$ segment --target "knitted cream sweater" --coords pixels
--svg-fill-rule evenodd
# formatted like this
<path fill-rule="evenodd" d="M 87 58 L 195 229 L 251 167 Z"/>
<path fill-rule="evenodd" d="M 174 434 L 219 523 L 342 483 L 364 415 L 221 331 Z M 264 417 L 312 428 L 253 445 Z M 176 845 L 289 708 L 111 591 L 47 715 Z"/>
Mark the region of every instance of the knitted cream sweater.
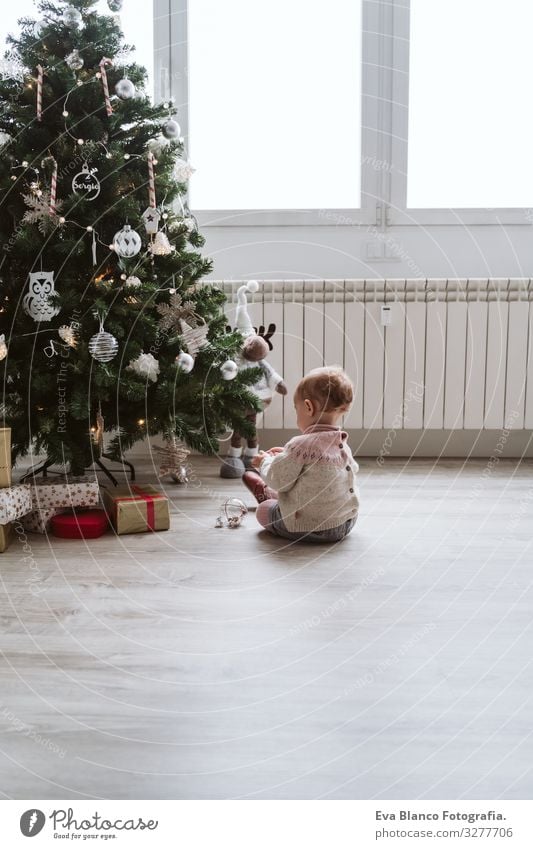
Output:
<path fill-rule="evenodd" d="M 306 429 L 303 434 L 292 439 L 286 444 L 282 453 L 275 455 L 266 455 L 261 465 L 260 471 L 268 486 L 277 490 L 281 515 L 287 530 L 295 532 L 319 531 L 337 527 L 357 516 L 359 505 L 359 495 L 356 483 L 356 475 L 359 468 L 347 443 L 347 433 L 335 427 L 324 425 L 315 425 Z"/>

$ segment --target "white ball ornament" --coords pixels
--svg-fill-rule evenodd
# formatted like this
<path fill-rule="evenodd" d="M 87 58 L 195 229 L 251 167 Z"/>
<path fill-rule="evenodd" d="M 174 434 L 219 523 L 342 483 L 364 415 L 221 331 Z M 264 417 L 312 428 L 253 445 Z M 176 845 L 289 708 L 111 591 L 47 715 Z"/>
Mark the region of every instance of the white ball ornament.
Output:
<path fill-rule="evenodd" d="M 62 19 L 65 26 L 70 27 L 76 29 L 82 26 L 83 20 L 82 14 L 75 8 L 71 6 L 68 6 L 63 13 Z"/>
<path fill-rule="evenodd" d="M 141 281 L 137 276 L 131 275 L 130 276 L 126 278 L 124 285 L 128 288 L 136 288 L 142 285 Z"/>
<path fill-rule="evenodd" d="M 119 80 L 115 86 L 115 91 L 118 96 L 119 97 L 124 100 L 132 99 L 136 95 L 136 90 L 134 84 L 128 79 L 124 78 L 124 79 Z"/>
<path fill-rule="evenodd" d="M 253 293 L 257 293 L 259 289 L 259 285 L 258 281 L 254 280 L 250 280 L 249 282 L 248 280 L 247 286 L 248 292 Z"/>
<path fill-rule="evenodd" d="M 84 65 L 84 61 L 77 48 L 65 57 L 65 62 L 70 69 L 76 71 L 82 69 Z"/>
<path fill-rule="evenodd" d="M 181 128 L 178 122 L 174 119 L 170 119 L 163 125 L 163 132 L 167 139 L 171 139 L 172 140 L 178 138 L 181 134 Z"/>
<path fill-rule="evenodd" d="M 227 381 L 230 381 L 236 378 L 238 374 L 238 367 L 236 363 L 232 360 L 227 360 L 220 368 L 222 378 Z"/>
<path fill-rule="evenodd" d="M 91 355 L 95 360 L 103 364 L 110 362 L 118 354 L 118 341 L 113 335 L 105 331 L 102 324 L 100 331 L 90 339 L 88 348 Z"/>
<path fill-rule="evenodd" d="M 122 258 L 131 258 L 135 256 L 140 252 L 142 245 L 142 240 L 138 233 L 132 229 L 130 225 L 126 224 L 122 229 L 115 234 L 113 242 L 113 248 L 118 255 Z"/>
<path fill-rule="evenodd" d="M 185 352 L 181 352 L 176 359 L 176 363 L 179 368 L 185 373 L 189 373 L 193 370 L 194 366 L 194 358 L 189 354 Z"/>

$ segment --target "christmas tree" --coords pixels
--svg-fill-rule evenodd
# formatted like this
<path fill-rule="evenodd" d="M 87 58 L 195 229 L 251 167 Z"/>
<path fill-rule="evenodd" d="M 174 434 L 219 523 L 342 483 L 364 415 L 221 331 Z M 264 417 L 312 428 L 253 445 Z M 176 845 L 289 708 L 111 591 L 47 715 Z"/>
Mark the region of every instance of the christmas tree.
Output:
<path fill-rule="evenodd" d="M 145 92 L 146 71 L 131 60 L 131 49 L 125 44 L 117 16 L 97 13 L 94 0 L 72 0 L 68 3 L 40 0 L 37 20 L 21 19 L 19 37 L 9 37 L 9 48 L 0 67 L 0 237 L 4 246 L 0 260 L 0 341 L 5 423 L 12 428 L 14 459 L 32 449 L 54 463 L 68 464 L 73 475 L 82 473 L 102 451 L 103 431 L 112 431 L 106 453 L 117 457 L 148 433 L 161 434 L 172 444 L 179 437 L 195 450 L 215 452 L 219 435 L 230 428 L 249 434 L 245 412 L 258 407 L 248 388 L 257 378 L 256 369 L 239 373 L 233 360 L 243 340 L 237 333 L 226 333 L 222 291 L 201 281 L 212 266 L 198 251 L 205 243 L 184 200 L 191 171 L 173 104 L 153 105 Z M 123 0 L 108 0 L 110 11 L 120 10 Z"/>

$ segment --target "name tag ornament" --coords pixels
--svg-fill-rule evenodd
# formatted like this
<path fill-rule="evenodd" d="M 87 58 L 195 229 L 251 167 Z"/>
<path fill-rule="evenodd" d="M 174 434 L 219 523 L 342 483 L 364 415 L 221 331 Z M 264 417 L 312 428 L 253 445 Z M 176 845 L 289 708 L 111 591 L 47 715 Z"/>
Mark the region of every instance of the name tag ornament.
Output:
<path fill-rule="evenodd" d="M 101 188 L 100 182 L 96 176 L 97 169 L 89 167 L 88 163 L 84 163 L 81 172 L 75 175 L 72 182 L 72 188 L 73 192 L 89 201 L 93 201 L 97 199 L 100 194 Z"/>

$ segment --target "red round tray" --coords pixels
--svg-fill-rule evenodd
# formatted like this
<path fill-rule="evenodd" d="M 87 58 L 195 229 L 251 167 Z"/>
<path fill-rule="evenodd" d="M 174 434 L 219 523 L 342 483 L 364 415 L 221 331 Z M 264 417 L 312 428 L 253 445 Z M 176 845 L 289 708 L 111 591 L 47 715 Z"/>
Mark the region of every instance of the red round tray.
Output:
<path fill-rule="evenodd" d="M 93 539 L 101 537 L 109 528 L 107 515 L 104 510 L 94 509 L 89 510 L 80 510 L 56 515 L 51 520 L 51 533 L 57 537 L 68 539 Z"/>

